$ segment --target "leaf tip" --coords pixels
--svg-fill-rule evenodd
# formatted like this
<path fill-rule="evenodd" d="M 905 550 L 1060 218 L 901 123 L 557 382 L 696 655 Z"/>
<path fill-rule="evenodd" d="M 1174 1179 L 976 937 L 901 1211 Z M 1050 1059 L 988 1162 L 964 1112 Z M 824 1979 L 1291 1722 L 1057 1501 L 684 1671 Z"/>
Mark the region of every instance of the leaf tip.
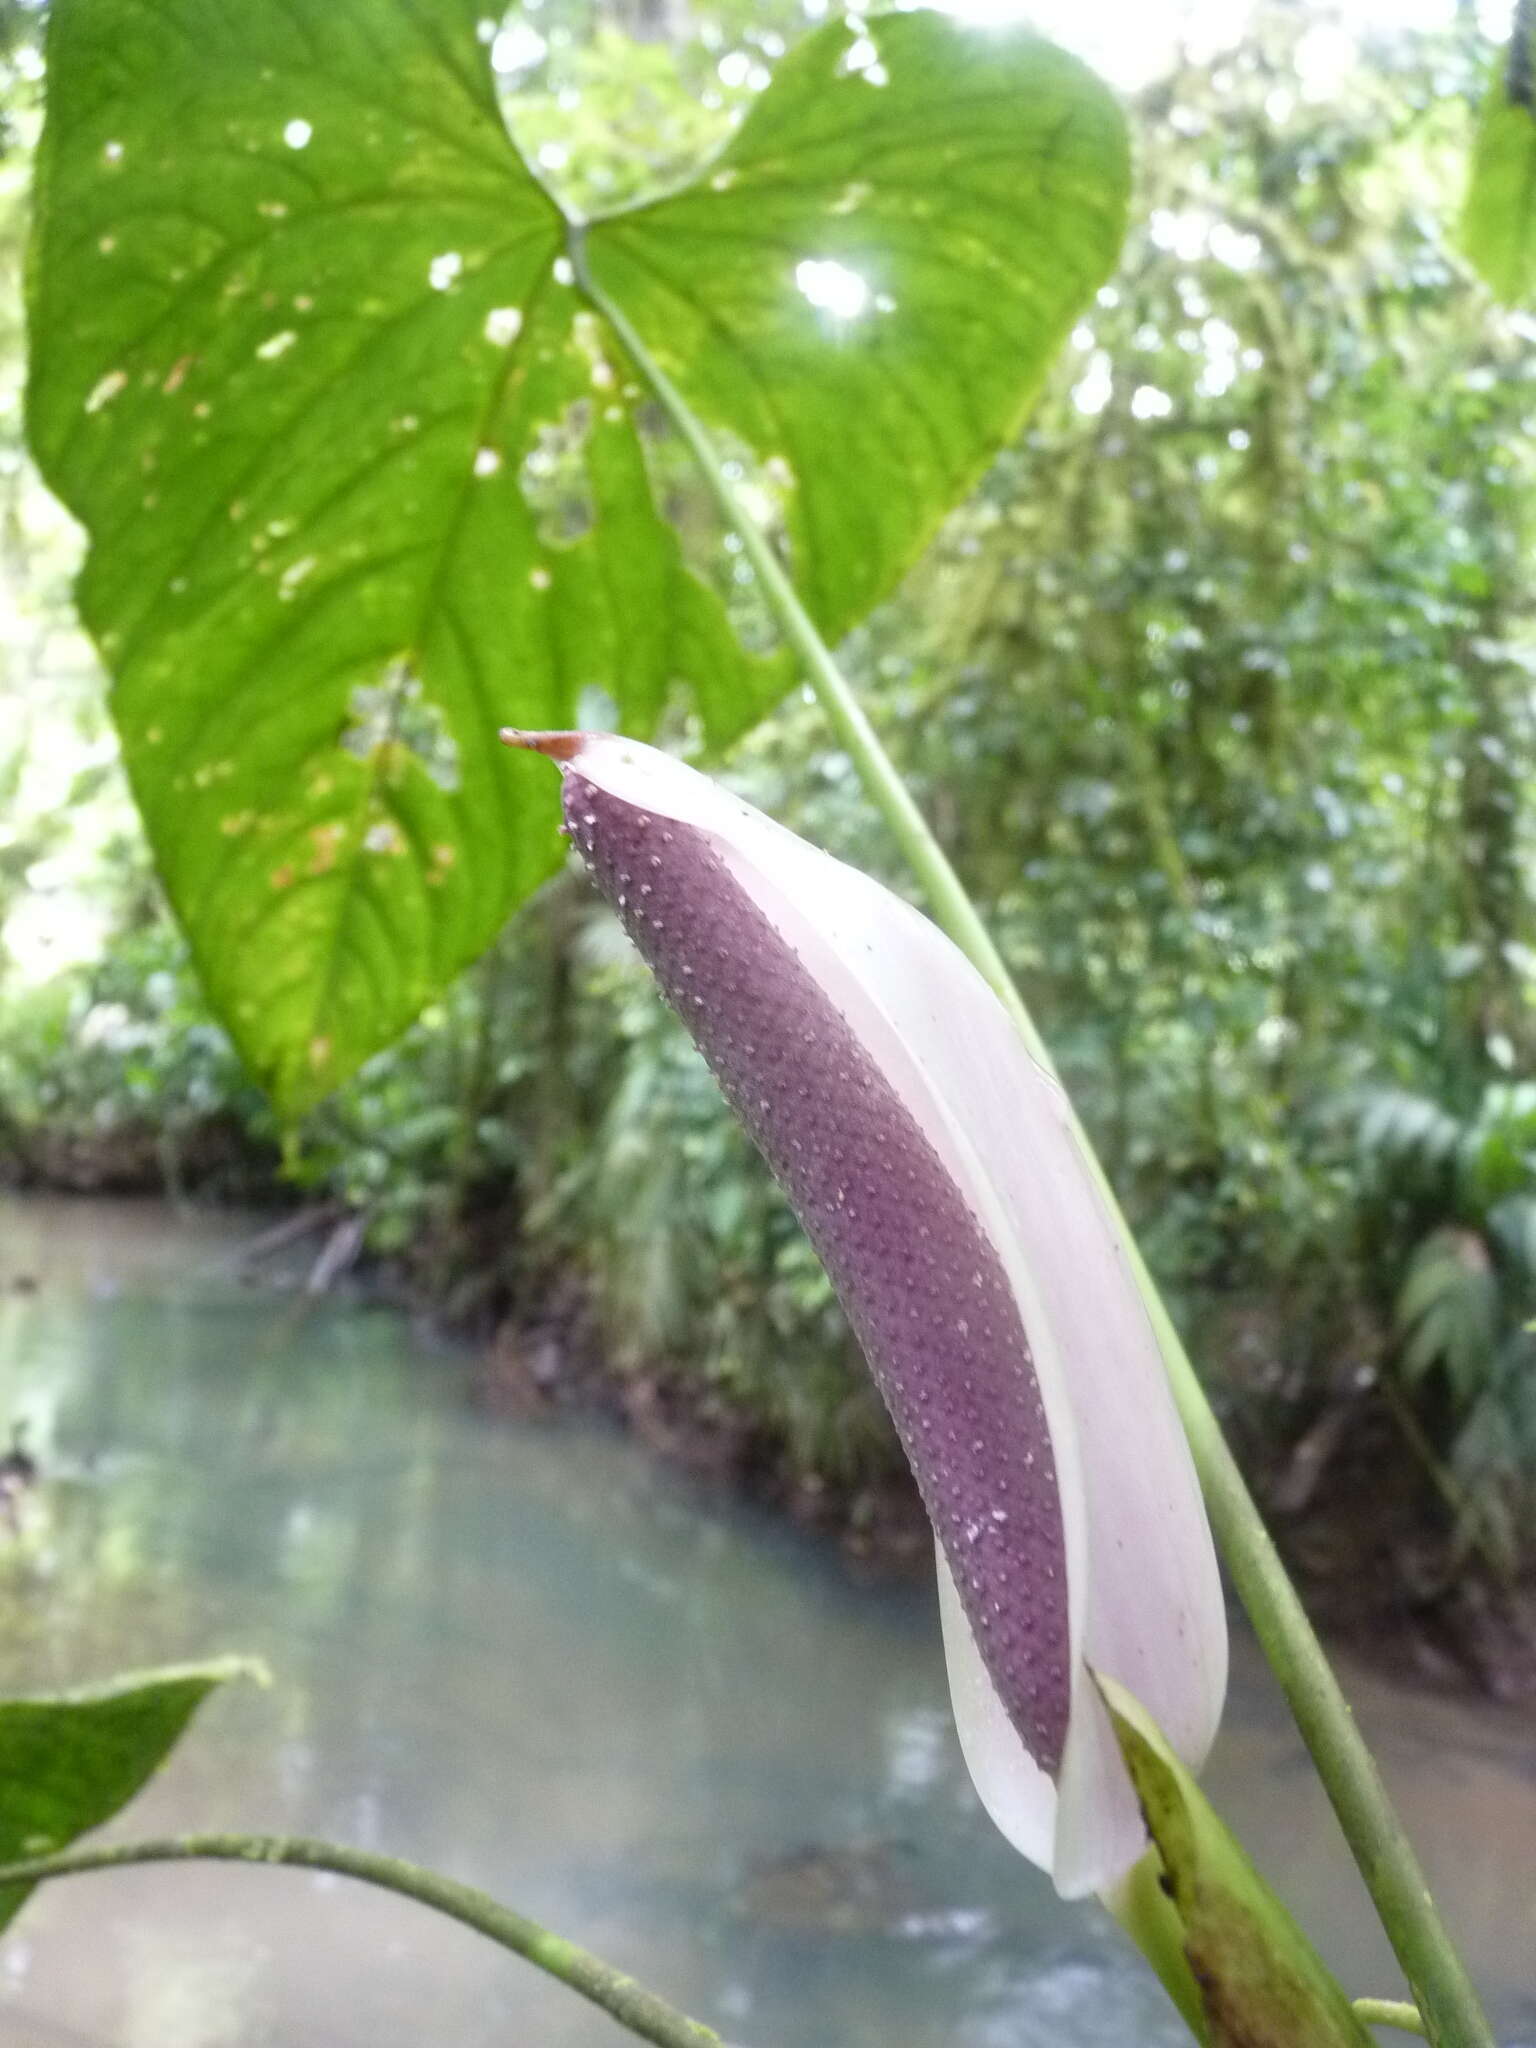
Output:
<path fill-rule="evenodd" d="M 547 732 L 529 731 L 513 727 L 502 727 L 499 734 L 501 741 L 507 745 L 536 752 L 559 763 L 565 763 L 574 759 L 583 745 L 583 735 L 573 732 Z"/>

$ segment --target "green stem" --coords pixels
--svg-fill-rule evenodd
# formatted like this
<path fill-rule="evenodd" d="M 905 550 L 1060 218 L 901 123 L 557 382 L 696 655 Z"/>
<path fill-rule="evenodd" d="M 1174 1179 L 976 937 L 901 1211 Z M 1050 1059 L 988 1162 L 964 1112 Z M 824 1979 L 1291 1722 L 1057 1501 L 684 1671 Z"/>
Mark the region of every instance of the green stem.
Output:
<path fill-rule="evenodd" d="M 474 1888 L 394 1857 L 312 1839 L 212 1833 L 93 1847 L 0 1867 L 0 1887 L 146 1864 L 211 1860 L 328 1871 L 386 1889 L 449 1916 L 534 1964 L 604 2010 L 623 2027 L 658 2048 L 724 2048 L 719 2034 L 675 2010 L 632 1978 Z"/>
<path fill-rule="evenodd" d="M 1111 1206 L 1162 1348 L 1215 1532 L 1240 1597 L 1294 1714 L 1437 2048 L 1495 2048 L 1479 1999 L 1438 1915 L 1422 1872 L 1351 1711 L 1298 1599 L 1090 1144 L 1078 1124 L 1083 1150 Z M 1006 1005 L 1033 1056 L 1054 1072 L 1048 1051 L 990 935 L 764 534 L 740 501 L 706 432 L 625 314 L 592 277 L 580 228 L 571 228 L 568 242 L 577 277 L 591 305 L 609 324 L 690 452 L 724 519 L 738 537 L 782 632 L 801 658 L 813 691 L 925 893 L 931 912 Z"/>
<path fill-rule="evenodd" d="M 1426 2036 L 1425 2024 L 1415 2006 L 1406 2003 L 1372 1998 L 1358 1998 L 1351 2003 L 1356 2016 L 1368 2025 L 1393 2028 L 1422 2038 Z"/>
<path fill-rule="evenodd" d="M 768 539 L 740 503 L 700 422 L 649 352 L 625 313 L 594 281 L 586 260 L 579 228 L 570 229 L 572 262 L 588 299 L 616 333 L 694 459 L 729 527 L 738 535 L 781 630 L 802 661 L 816 697 L 924 891 L 935 916 L 978 967 L 1004 1001 L 1034 1055 L 1048 1065 L 1046 1049 L 979 914 L 935 840 L 918 807 L 795 592 Z"/>

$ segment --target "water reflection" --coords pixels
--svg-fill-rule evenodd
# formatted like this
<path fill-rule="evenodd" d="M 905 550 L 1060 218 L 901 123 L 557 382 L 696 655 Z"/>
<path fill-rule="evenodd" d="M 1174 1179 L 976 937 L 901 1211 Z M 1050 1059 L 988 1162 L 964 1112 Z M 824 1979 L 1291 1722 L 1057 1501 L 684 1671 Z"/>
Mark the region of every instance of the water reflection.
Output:
<path fill-rule="evenodd" d="M 227 1260 L 230 1226 L 117 1207 L 14 1205 L 0 1213 L 0 1420 L 25 1411 L 52 1473 L 24 1543 L 0 1549 L 0 1685 L 70 1683 L 117 1667 L 237 1648 L 266 1656 L 279 1683 L 221 1699 L 134 1815 L 134 1829 L 239 1826 L 331 1834 L 439 1863 L 590 1943 L 754 2048 L 1003 2048 L 1177 2043 L 1157 1992 L 1097 1916 L 1067 1908 L 1004 1847 L 976 1808 L 954 1746 L 928 1599 L 849 1586 L 833 1563 L 767 1520 L 695 1493 L 598 1428 L 490 1423 L 470 1407 L 464 1361 L 421 1349 L 391 1316 L 329 1307 L 307 1319 L 240 1288 Z M 620 2038 L 607 2020 L 469 1936 L 385 1896 L 317 1877 L 222 1868 L 154 1870 L 58 1885 L 34 1902 L 0 1951 L 0 2036 L 117 2048 L 364 2048 L 422 2040 L 593 2048 Z M 1511 2039 L 1536 2039 L 1536 1791 L 1529 1727 L 1518 1718 L 1368 1693 L 1362 1703 Z M 1218 1795 L 1353 1983 L 1388 1992 L 1395 1982 L 1281 1709 L 1246 1667 L 1212 1778 Z"/>

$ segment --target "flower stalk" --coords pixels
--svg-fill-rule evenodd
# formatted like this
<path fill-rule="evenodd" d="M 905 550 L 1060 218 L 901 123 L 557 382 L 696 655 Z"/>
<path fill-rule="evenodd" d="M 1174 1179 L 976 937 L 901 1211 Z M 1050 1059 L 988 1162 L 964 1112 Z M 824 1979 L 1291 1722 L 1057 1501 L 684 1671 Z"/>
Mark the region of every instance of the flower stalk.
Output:
<path fill-rule="evenodd" d="M 725 2048 L 719 2034 L 688 2017 L 622 1971 L 471 1886 L 393 1856 L 309 1838 L 222 1833 L 207 1833 L 93 1846 L 0 1867 L 0 1888 L 135 1866 L 173 1862 L 214 1861 L 326 1871 L 393 1892 L 454 1919 L 546 1972 L 604 2011 L 628 2031 L 657 2048 Z"/>
<path fill-rule="evenodd" d="M 1495 2048 L 1494 2037 L 1468 1974 L 1440 1918 L 1418 1859 L 1398 1818 L 1372 1755 L 1221 1432 L 1207 1397 L 1080 1124 L 1081 1146 L 1111 1207 L 1159 1342 L 1220 1550 L 1309 1750 L 1436 2048 Z M 1047 1049 L 984 923 L 786 574 L 767 536 L 741 503 L 704 428 L 624 312 L 592 277 L 578 226 L 571 226 L 568 243 L 579 287 L 616 336 L 690 453 L 727 526 L 736 533 L 781 632 L 800 657 L 811 688 L 918 882 L 935 919 L 973 963 L 1006 1007 L 1032 1054 L 1052 1071 Z"/>

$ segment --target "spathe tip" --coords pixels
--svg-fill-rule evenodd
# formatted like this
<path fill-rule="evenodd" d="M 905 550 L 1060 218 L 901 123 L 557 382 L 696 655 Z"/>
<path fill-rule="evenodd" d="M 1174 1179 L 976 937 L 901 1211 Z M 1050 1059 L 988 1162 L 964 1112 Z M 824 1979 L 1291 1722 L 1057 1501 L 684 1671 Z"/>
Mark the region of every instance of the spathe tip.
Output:
<path fill-rule="evenodd" d="M 499 737 L 504 744 L 539 753 L 555 761 L 563 763 L 573 760 L 583 746 L 584 734 L 566 731 L 531 731 L 510 727 L 500 728 Z"/>

